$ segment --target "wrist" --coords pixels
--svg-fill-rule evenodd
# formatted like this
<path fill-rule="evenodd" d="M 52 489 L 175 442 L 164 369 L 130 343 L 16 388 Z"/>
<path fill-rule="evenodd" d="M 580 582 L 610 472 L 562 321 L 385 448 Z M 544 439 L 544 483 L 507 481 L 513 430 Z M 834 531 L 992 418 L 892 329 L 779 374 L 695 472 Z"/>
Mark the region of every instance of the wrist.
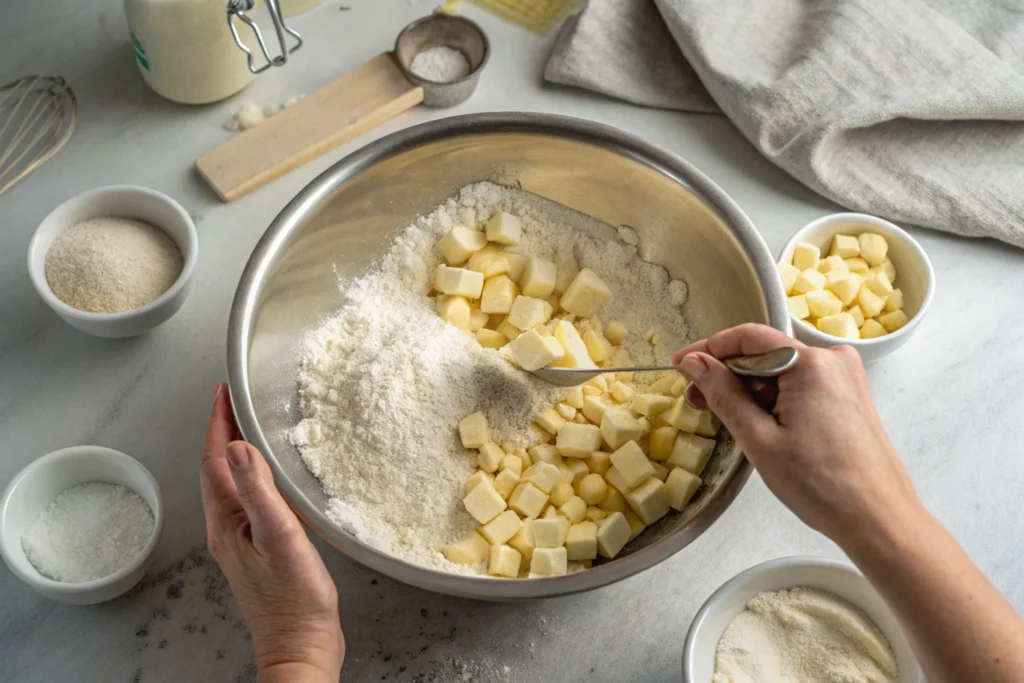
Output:
<path fill-rule="evenodd" d="M 256 683 L 337 683 L 340 675 L 340 667 L 332 674 L 316 666 L 307 663 L 287 662 L 260 667 Z"/>
<path fill-rule="evenodd" d="M 859 515 L 843 533 L 837 534 L 835 541 L 854 563 L 865 571 L 869 571 L 890 561 L 910 554 L 914 543 L 928 537 L 935 520 L 915 496 L 890 503 L 871 506 L 863 514 Z"/>
<path fill-rule="evenodd" d="M 307 624 L 304 629 L 284 632 L 260 628 L 258 637 L 254 628 L 253 640 L 256 662 L 260 672 L 259 683 L 271 683 L 289 681 L 313 682 L 328 681 L 337 683 L 344 655 L 344 642 L 339 623 L 335 623 L 319 628 Z"/>

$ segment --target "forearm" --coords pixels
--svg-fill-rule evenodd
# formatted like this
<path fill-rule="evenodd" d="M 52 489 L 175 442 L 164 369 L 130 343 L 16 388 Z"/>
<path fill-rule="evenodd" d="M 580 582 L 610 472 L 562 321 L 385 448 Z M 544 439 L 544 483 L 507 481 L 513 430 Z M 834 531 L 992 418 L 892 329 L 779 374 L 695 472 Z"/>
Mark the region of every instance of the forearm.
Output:
<path fill-rule="evenodd" d="M 975 565 L 943 526 L 916 502 L 902 504 L 902 508 L 881 510 L 877 518 L 866 522 L 840 544 L 898 615 L 913 646 L 927 678 L 934 683 L 961 683 L 965 681 L 984 681 L 988 683 L 1017 683 L 1024 680 L 1024 622 Z"/>

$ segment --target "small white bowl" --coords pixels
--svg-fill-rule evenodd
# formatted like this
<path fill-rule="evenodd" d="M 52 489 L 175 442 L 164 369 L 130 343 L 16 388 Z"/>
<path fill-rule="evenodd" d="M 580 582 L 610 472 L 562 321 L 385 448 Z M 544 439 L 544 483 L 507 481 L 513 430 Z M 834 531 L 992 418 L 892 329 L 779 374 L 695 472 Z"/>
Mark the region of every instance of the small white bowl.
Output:
<path fill-rule="evenodd" d="M 822 217 L 810 223 L 796 233 L 785 246 L 779 258 L 779 262 L 791 262 L 796 243 L 806 242 L 819 247 L 824 255 L 836 234 L 856 235 L 866 231 L 880 234 L 887 240 L 889 247 L 888 255 L 896 271 L 896 285 L 904 294 L 904 309 L 910 321 L 895 332 L 874 339 L 850 340 L 826 334 L 807 323 L 791 316 L 795 337 L 809 346 L 828 347 L 840 344 L 850 345 L 858 351 L 865 363 L 874 362 L 896 351 L 908 341 L 929 308 L 935 290 L 935 276 L 931 263 L 923 249 L 908 233 L 890 222 L 871 215 L 855 213 L 839 213 Z"/>
<path fill-rule="evenodd" d="M 129 337 L 144 333 L 168 320 L 179 310 L 187 296 L 198 254 L 198 239 L 194 224 L 184 208 L 168 196 L 144 187 L 125 185 L 116 185 L 94 189 L 71 198 L 56 208 L 41 222 L 30 243 L 28 255 L 28 269 L 35 289 L 46 303 L 70 325 L 86 333 L 102 337 Z M 145 221 L 163 230 L 177 245 L 183 257 L 183 267 L 180 275 L 170 288 L 151 302 L 139 308 L 120 313 L 104 314 L 82 311 L 63 302 L 53 293 L 48 284 L 45 271 L 46 254 L 56 237 L 64 230 L 82 221 L 100 217 L 122 217 Z"/>
<path fill-rule="evenodd" d="M 126 592 L 140 581 L 151 563 L 164 523 L 163 499 L 159 486 L 151 474 L 141 463 L 127 455 L 111 449 L 94 446 L 75 446 L 50 453 L 37 459 L 14 476 L 0 499 L 0 556 L 15 575 L 42 595 L 59 602 L 84 605 L 108 601 Z M 64 583 L 44 577 L 26 557 L 21 542 L 24 531 L 64 490 L 87 482 L 102 482 L 122 485 L 137 493 L 151 509 L 155 522 L 152 535 L 140 553 L 132 562 L 106 577 L 81 583 Z"/>
<path fill-rule="evenodd" d="M 731 579 L 714 592 L 697 613 L 687 634 L 683 654 L 683 683 L 709 683 L 714 675 L 717 645 L 724 631 L 736 616 L 743 612 L 748 602 L 758 593 L 800 587 L 809 587 L 834 594 L 862 610 L 884 634 L 892 647 L 900 672 L 900 683 L 924 683 L 923 675 L 894 614 L 870 584 L 851 564 L 821 558 L 798 556 L 773 560 L 754 566 Z"/>

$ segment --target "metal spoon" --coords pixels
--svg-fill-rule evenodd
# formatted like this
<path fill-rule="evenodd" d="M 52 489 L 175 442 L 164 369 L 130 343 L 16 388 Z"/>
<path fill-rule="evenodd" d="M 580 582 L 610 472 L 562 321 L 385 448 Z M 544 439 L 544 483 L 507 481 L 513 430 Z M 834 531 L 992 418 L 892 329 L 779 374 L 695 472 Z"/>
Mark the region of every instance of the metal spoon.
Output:
<path fill-rule="evenodd" d="M 763 354 L 733 357 L 722 361 L 737 375 L 751 377 L 777 377 L 793 367 L 800 357 L 798 351 L 791 347 L 782 347 Z M 555 386 L 568 387 L 579 385 L 596 376 L 612 372 L 638 372 L 678 370 L 678 366 L 640 366 L 621 368 L 572 368 L 546 367 L 535 370 L 531 374 Z"/>

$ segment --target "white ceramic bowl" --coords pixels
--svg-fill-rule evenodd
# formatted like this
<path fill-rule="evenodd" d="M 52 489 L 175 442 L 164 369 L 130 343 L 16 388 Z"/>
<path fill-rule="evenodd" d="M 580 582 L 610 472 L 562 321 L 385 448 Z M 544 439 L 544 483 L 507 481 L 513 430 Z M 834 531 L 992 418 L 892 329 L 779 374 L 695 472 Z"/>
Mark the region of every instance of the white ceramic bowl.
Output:
<path fill-rule="evenodd" d="M 126 592 L 141 580 L 151 562 L 164 522 L 163 498 L 159 486 L 149 471 L 138 461 L 118 451 L 95 446 L 76 446 L 56 451 L 37 459 L 14 476 L 0 499 L 0 556 L 15 575 L 41 594 L 56 601 L 72 604 L 93 604 L 110 600 Z M 87 582 L 67 583 L 52 580 L 44 576 L 29 562 L 22 548 L 21 539 L 24 532 L 60 493 L 74 486 L 88 482 L 102 482 L 122 485 L 136 492 L 151 509 L 155 522 L 152 535 L 138 556 L 129 564 L 108 576 Z"/>
<path fill-rule="evenodd" d="M 179 310 L 187 296 L 198 253 L 198 240 L 194 224 L 184 208 L 168 196 L 148 188 L 126 185 L 116 185 L 94 189 L 71 198 L 56 208 L 41 222 L 30 243 L 28 257 L 29 273 L 36 290 L 46 303 L 69 324 L 86 333 L 102 337 L 130 337 L 146 332 L 168 320 Z M 45 271 L 46 254 L 56 237 L 64 230 L 82 221 L 101 217 L 123 217 L 145 221 L 163 230 L 178 246 L 184 261 L 181 274 L 168 290 L 151 302 L 139 308 L 117 314 L 101 314 L 82 311 L 66 304 L 55 296 L 47 282 Z"/>
<path fill-rule="evenodd" d="M 879 628 L 892 646 L 900 672 L 900 683 L 924 683 L 923 676 L 908 642 L 891 610 L 870 584 L 853 566 L 843 562 L 813 557 L 791 557 L 772 560 L 750 568 L 731 579 L 714 592 L 697 613 L 687 634 L 683 654 L 683 683 L 710 683 L 714 672 L 717 645 L 724 631 L 734 618 L 744 611 L 746 604 L 758 593 L 802 586 L 822 590 L 836 595 L 862 610 Z"/>
<path fill-rule="evenodd" d="M 847 344 L 857 349 L 865 363 L 877 361 L 902 347 L 913 334 L 930 305 L 935 290 L 935 275 L 931 264 L 922 247 L 906 232 L 892 223 L 871 215 L 855 213 L 840 213 L 822 217 L 810 223 L 797 232 L 785 246 L 779 258 L 778 262 L 791 262 L 793 251 L 798 242 L 807 242 L 819 247 L 825 254 L 835 234 L 856 235 L 866 231 L 883 235 L 889 244 L 888 255 L 896 271 L 896 285 L 904 293 L 904 309 L 909 319 L 908 324 L 895 332 L 874 339 L 850 340 L 826 334 L 807 323 L 791 316 L 795 337 L 809 346 L 828 347 L 840 344 Z"/>

